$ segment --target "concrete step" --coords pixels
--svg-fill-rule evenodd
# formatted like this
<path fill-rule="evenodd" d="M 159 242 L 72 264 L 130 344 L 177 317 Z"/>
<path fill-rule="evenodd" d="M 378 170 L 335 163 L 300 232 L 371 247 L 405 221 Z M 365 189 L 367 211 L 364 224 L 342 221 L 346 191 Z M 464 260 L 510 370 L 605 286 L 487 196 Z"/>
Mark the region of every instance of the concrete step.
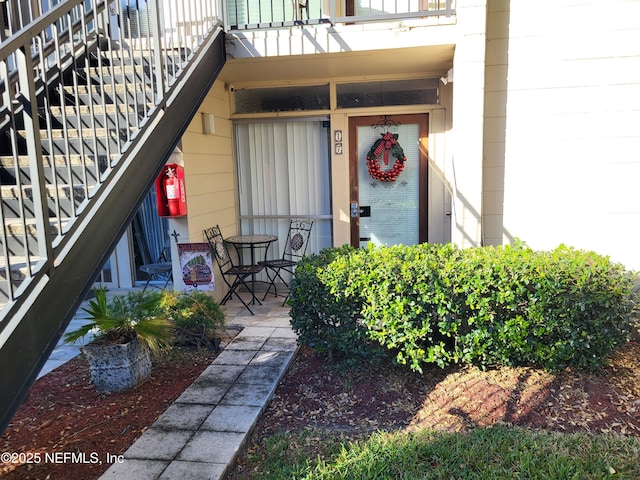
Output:
<path fill-rule="evenodd" d="M 47 196 L 47 204 L 49 209 L 48 216 L 53 217 L 62 216 L 67 218 L 72 216 L 74 209 L 78 207 L 87 197 L 90 193 L 93 187 L 86 188 L 82 185 L 72 186 L 48 186 L 44 189 Z M 35 212 L 32 187 L 28 186 L 16 187 L 18 186 L 0 186 L 0 199 L 5 219 L 35 218 Z"/>
<path fill-rule="evenodd" d="M 23 224 L 22 220 L 18 219 L 5 219 L 5 228 L 7 239 L 7 248 L 11 257 L 27 257 L 27 251 L 29 256 L 36 256 L 40 253 L 39 249 L 36 223 L 34 219 L 29 219 Z M 52 236 L 58 236 L 60 229 L 54 221 L 50 225 L 50 231 Z M 0 240 L 0 252 L 4 248 Z"/>
<path fill-rule="evenodd" d="M 73 106 L 68 105 L 63 108 L 62 106 L 52 106 L 48 109 L 53 117 L 62 117 L 64 113 L 67 117 L 76 115 L 87 116 L 91 116 L 93 109 L 93 115 L 100 116 L 113 116 L 117 114 L 121 115 L 132 114 L 142 114 L 147 109 L 153 108 L 153 104 L 150 103 L 146 105 L 128 104 L 120 104 L 116 105 L 110 104 L 105 105 L 99 104 L 94 104 L 91 110 L 91 107 L 87 105 Z"/>
<path fill-rule="evenodd" d="M 130 92 L 151 91 L 151 88 L 146 83 L 140 82 L 130 82 L 126 83 L 118 83 L 114 85 L 107 83 L 100 85 L 93 84 L 91 85 L 65 86 L 61 90 L 67 95 L 73 96 L 76 92 L 80 95 L 85 95 L 91 93 L 100 93 L 104 92 L 105 94 L 110 95 L 117 93 Z"/>
<path fill-rule="evenodd" d="M 97 166 L 93 155 L 82 156 L 75 154 L 66 156 L 62 155 L 54 155 L 53 160 L 55 171 L 52 167 L 52 157 L 46 154 L 42 159 L 46 183 L 55 184 L 68 184 L 82 183 L 86 177 L 92 181 L 96 178 L 98 172 L 103 173 L 108 167 L 109 163 L 107 155 L 99 155 Z M 16 157 L 4 155 L 0 157 L 0 183 L 5 186 L 18 184 L 18 177 L 22 185 L 31 185 L 31 176 L 29 160 L 28 156 L 20 156 Z M 113 164 L 118 155 L 113 154 L 110 157 Z"/>
<path fill-rule="evenodd" d="M 152 90 L 132 87 L 131 89 L 123 87 L 116 89 L 115 93 L 111 87 L 108 92 L 98 88 L 89 89 L 85 88 L 77 93 L 78 99 L 76 103 L 76 94 L 72 91 L 65 92 L 67 103 L 74 105 L 77 103 L 87 105 L 92 104 L 96 105 L 101 103 L 112 104 L 140 105 L 153 104 L 154 96 Z"/>
<path fill-rule="evenodd" d="M 111 128 L 84 128 L 80 129 L 70 128 L 65 131 L 61 129 L 52 130 L 50 134 L 47 130 L 40 130 L 40 138 L 44 155 L 80 155 L 84 156 L 97 154 L 99 156 L 109 154 L 113 155 L 119 153 L 121 145 L 130 139 L 131 135 L 137 131 L 136 127 L 115 129 Z M 26 134 L 25 130 L 18 130 L 18 155 L 26 155 L 27 151 L 25 142 Z M 11 151 L 0 148 L 0 155 L 10 155 Z"/>
<path fill-rule="evenodd" d="M 78 115 L 72 111 L 73 107 L 66 107 L 66 112 L 64 118 L 62 115 L 53 113 L 51 120 L 51 129 L 62 129 L 66 123 L 67 128 L 80 129 L 78 128 L 89 129 L 95 128 L 102 129 L 119 129 L 128 126 L 135 126 L 139 124 L 150 107 L 145 110 L 141 105 L 139 113 L 133 113 L 109 114 L 84 111 Z M 47 128 L 46 122 L 42 119 L 40 125 L 41 130 Z M 136 105 L 128 107 L 131 109 Z M 89 110 L 87 108 L 82 110 Z M 55 108 L 60 109 L 60 107 Z"/>

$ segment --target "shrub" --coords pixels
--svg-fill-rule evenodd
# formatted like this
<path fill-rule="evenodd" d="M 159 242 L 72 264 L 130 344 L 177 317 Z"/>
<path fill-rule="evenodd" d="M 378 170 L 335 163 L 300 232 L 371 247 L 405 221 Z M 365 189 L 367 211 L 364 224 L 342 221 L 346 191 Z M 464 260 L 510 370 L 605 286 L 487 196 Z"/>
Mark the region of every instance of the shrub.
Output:
<path fill-rule="evenodd" d="M 623 267 L 596 253 L 572 249 L 563 245 L 550 252 L 536 252 L 522 245 L 501 247 L 490 247 L 471 249 L 465 253 L 468 260 L 460 265 L 466 302 L 471 314 L 468 321 L 471 328 L 458 339 L 458 356 L 464 360 L 484 366 L 495 365 L 528 365 L 554 370 L 568 366 L 589 369 L 598 368 L 613 350 L 626 340 L 630 307 L 628 299 L 630 285 Z"/>
<path fill-rule="evenodd" d="M 218 348 L 215 340 L 219 335 L 219 330 L 224 327 L 225 317 L 217 302 L 208 293 L 194 290 L 187 292 L 164 292 L 164 304 L 169 318 L 174 322 L 176 343 L 183 344 L 193 344 L 199 349 L 203 346 L 214 350 Z"/>
<path fill-rule="evenodd" d="M 413 247 L 398 246 L 362 249 L 345 258 L 337 258 L 320 276 L 335 297 L 354 305 L 361 305 L 359 312 L 360 324 L 368 331 L 367 336 L 395 352 L 397 361 L 402 364 L 409 363 L 414 370 L 420 370 L 420 364 L 426 357 L 444 366 L 449 360 L 451 338 L 438 325 L 456 305 L 449 304 L 446 312 L 443 307 L 450 295 L 443 292 L 442 274 L 446 257 L 457 251 L 455 247 L 448 245 L 421 244 Z"/>
<path fill-rule="evenodd" d="M 173 327 L 171 323 L 167 318 L 162 307 L 162 295 L 158 292 L 151 292 L 133 291 L 123 296 L 115 296 L 108 299 L 106 287 L 96 287 L 94 291 L 95 297 L 83 311 L 88 314 L 89 322 L 76 329 L 65 334 L 64 341 L 68 343 L 73 343 L 93 331 L 97 332 L 96 337 L 91 343 L 105 345 L 124 344 L 137 337 L 139 341 L 153 352 L 157 353 L 170 345 Z"/>
<path fill-rule="evenodd" d="M 321 278 L 322 273 L 329 269 L 334 261 L 346 261 L 356 250 L 352 247 L 346 245 L 339 248 L 326 248 L 317 254 L 306 257 L 298 263 L 292 282 L 289 302 L 292 329 L 297 333 L 299 344 L 311 346 L 334 361 L 352 363 L 362 360 L 374 360 L 384 351 L 369 339 L 366 329 L 359 322 L 360 303 L 333 296 Z"/>
<path fill-rule="evenodd" d="M 631 299 L 633 303 L 633 310 L 631 315 L 630 330 L 629 338 L 631 341 L 640 342 L 640 274 L 636 273 L 632 275 L 632 282 Z"/>
<path fill-rule="evenodd" d="M 443 367 L 453 363 L 471 363 L 485 367 L 499 365 L 527 365 L 553 370 L 569 366 L 591 369 L 600 366 L 615 347 L 626 340 L 632 303 L 629 296 L 631 281 L 621 265 L 611 263 L 607 257 L 562 246 L 550 252 L 536 252 L 521 243 L 506 246 L 460 249 L 452 245 L 425 244 L 414 246 L 373 247 L 355 251 L 332 251 L 316 260 L 320 263 L 299 273 L 304 278 L 296 300 L 296 320 L 303 342 L 345 355 L 359 353 L 355 344 L 371 349 L 365 338 L 377 341 L 395 353 L 398 361 L 420 371 L 424 363 L 435 363 Z"/>

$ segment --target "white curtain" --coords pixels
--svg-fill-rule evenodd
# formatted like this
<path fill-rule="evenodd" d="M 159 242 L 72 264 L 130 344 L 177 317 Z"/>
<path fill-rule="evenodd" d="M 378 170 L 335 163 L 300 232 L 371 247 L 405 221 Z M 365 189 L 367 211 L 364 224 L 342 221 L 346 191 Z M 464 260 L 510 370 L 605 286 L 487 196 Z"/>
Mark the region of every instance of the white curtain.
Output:
<path fill-rule="evenodd" d="M 306 253 L 314 253 L 331 244 L 331 219 L 331 196 L 330 183 L 328 121 L 294 121 L 290 122 L 236 124 L 236 151 L 238 162 L 241 228 L 243 234 L 260 233 L 276 234 L 280 240 L 270 248 L 269 257 L 280 257 L 284 246 L 290 219 L 308 217 L 314 221 L 311 239 Z"/>

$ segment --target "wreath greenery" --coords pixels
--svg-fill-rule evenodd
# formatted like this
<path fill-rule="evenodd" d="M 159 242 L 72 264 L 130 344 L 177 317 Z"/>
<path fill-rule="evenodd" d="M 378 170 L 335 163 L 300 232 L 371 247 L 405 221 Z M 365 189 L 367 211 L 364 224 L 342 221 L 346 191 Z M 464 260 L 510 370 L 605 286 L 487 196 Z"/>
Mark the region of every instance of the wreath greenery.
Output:
<path fill-rule="evenodd" d="M 374 143 L 367 155 L 367 165 L 370 176 L 375 179 L 382 181 L 387 181 L 394 182 L 403 169 L 406 158 L 402 148 L 398 142 L 399 135 L 387 132 L 381 134 L 381 138 Z M 381 153 L 383 154 L 384 165 L 388 165 L 389 157 L 390 153 L 395 160 L 393 167 L 389 170 L 383 170 L 377 160 Z"/>

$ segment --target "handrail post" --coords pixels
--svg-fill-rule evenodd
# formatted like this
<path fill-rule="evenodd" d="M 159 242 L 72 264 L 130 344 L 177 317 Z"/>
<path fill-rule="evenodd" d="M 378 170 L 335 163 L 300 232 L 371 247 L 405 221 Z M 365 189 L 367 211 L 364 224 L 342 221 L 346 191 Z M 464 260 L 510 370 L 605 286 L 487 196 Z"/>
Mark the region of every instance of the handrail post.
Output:
<path fill-rule="evenodd" d="M 152 32 L 154 68 L 155 72 L 156 104 L 160 103 L 159 100 L 164 98 L 165 86 L 165 80 L 163 60 L 162 44 L 160 20 L 160 9 L 157 4 L 163 0 L 151 0 L 150 4 L 151 10 Z"/>
<path fill-rule="evenodd" d="M 51 228 L 48 219 L 48 210 L 40 133 L 38 122 L 37 96 L 35 87 L 34 68 L 29 44 L 23 46 L 16 51 L 16 59 L 19 78 L 20 100 L 22 102 L 25 133 L 31 178 L 34 212 L 39 256 L 51 266 L 53 256 Z M 29 250 L 26 239 L 29 235 L 25 235 L 25 248 L 26 256 L 29 257 Z M 23 226 L 26 230 L 26 223 L 23 218 Z"/>

